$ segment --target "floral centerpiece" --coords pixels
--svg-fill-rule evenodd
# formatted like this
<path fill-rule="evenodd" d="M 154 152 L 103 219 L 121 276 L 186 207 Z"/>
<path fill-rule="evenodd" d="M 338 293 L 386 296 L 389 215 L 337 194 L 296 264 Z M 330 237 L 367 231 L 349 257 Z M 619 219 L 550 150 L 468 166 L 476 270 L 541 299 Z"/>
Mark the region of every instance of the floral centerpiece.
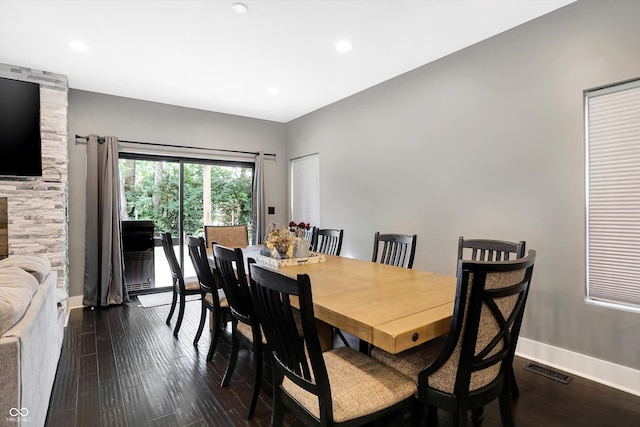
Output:
<path fill-rule="evenodd" d="M 305 222 L 295 223 L 295 221 L 290 221 L 289 226 L 289 231 L 293 233 L 298 237 L 304 237 L 303 232 L 305 230 L 310 230 L 310 224 Z"/>
<path fill-rule="evenodd" d="M 261 255 L 279 259 L 289 259 L 309 256 L 309 244 L 303 234 L 303 230 L 310 230 L 310 224 L 302 222 L 298 223 L 291 221 L 288 228 L 279 226 L 273 222 L 267 229 L 265 243 Z"/>
<path fill-rule="evenodd" d="M 278 226 L 273 222 L 266 233 L 265 245 L 264 247 L 268 249 L 268 253 L 261 252 L 262 255 L 269 256 L 273 258 L 286 259 L 293 258 L 293 252 L 295 248 L 295 236 L 287 228 Z"/>

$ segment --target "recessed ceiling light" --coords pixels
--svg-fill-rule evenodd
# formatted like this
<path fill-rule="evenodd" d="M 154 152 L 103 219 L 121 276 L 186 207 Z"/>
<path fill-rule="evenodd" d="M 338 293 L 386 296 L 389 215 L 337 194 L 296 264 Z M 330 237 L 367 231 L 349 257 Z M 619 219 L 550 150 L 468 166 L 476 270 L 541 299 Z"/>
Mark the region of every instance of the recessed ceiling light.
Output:
<path fill-rule="evenodd" d="M 337 51 L 342 52 L 346 52 L 351 50 L 353 46 L 352 45 L 350 41 L 346 40 L 341 40 L 336 43 L 335 47 Z"/>
<path fill-rule="evenodd" d="M 68 46 L 72 49 L 77 51 L 84 52 L 88 50 L 88 46 L 84 43 L 80 41 L 76 40 L 69 42 Z"/>
<path fill-rule="evenodd" d="M 277 87 L 272 86 L 267 89 L 267 93 L 271 95 L 275 95 L 279 94 L 279 91 Z"/>
<path fill-rule="evenodd" d="M 239 14 L 243 14 L 247 12 L 248 8 L 246 4 L 240 2 L 236 2 L 232 4 L 231 9 L 234 13 Z"/>

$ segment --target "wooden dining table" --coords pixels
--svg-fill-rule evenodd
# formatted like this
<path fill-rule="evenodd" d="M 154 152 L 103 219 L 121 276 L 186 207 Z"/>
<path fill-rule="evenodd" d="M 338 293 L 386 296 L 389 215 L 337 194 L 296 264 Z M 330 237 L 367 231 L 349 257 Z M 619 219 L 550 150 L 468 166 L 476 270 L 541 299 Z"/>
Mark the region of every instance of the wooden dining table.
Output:
<path fill-rule="evenodd" d="M 322 347 L 327 349 L 332 347 L 332 326 L 355 336 L 390 353 L 398 353 L 442 335 L 449 331 L 455 297 L 456 277 L 412 269 L 408 269 L 338 256 L 326 255 L 326 262 L 279 267 L 278 271 L 294 279 L 299 274 L 306 274 L 310 277 L 315 315 Z M 256 259 L 261 246 L 249 246 L 243 250 L 245 261 L 249 258 Z"/>

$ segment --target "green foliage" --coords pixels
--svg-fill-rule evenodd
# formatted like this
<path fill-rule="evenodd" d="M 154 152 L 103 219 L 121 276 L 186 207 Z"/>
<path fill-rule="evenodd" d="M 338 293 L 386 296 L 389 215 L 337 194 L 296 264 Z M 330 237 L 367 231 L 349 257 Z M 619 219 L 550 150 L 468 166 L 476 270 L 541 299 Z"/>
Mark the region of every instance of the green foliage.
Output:
<path fill-rule="evenodd" d="M 167 231 L 174 235 L 178 235 L 179 215 L 179 165 L 175 163 L 136 160 L 134 161 L 120 159 L 121 174 L 127 206 L 123 206 L 123 218 L 136 219 L 154 219 L 156 231 Z M 213 165 L 211 169 L 211 186 L 212 216 L 214 225 L 250 224 L 252 209 L 252 169 L 247 168 Z M 202 234 L 204 222 L 203 205 L 203 169 L 202 164 L 184 163 L 184 230 L 186 234 Z M 135 177 L 133 180 L 127 180 L 127 175 Z"/>
<path fill-rule="evenodd" d="M 213 207 L 215 211 L 212 215 L 215 219 L 216 225 L 225 225 L 250 224 L 251 220 L 252 206 L 252 178 L 251 169 L 247 168 L 234 168 L 214 166 L 211 172 L 211 195 Z"/>

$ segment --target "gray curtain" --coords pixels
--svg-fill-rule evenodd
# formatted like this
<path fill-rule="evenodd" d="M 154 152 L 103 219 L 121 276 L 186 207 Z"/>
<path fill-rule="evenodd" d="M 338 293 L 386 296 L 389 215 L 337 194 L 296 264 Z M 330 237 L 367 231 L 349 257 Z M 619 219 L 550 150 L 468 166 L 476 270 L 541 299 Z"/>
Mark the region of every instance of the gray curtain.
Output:
<path fill-rule="evenodd" d="M 118 150 L 118 140 L 114 137 L 105 137 L 104 141 L 94 135 L 90 135 L 87 144 L 86 232 L 85 243 L 85 268 L 83 305 L 88 306 L 105 306 L 129 301 L 124 280 L 124 267 L 121 234 Z"/>
<path fill-rule="evenodd" d="M 259 244 L 263 243 L 264 238 L 266 215 L 264 192 L 264 152 L 259 152 L 255 159 L 255 164 L 253 182 L 253 219 L 252 244 Z"/>

